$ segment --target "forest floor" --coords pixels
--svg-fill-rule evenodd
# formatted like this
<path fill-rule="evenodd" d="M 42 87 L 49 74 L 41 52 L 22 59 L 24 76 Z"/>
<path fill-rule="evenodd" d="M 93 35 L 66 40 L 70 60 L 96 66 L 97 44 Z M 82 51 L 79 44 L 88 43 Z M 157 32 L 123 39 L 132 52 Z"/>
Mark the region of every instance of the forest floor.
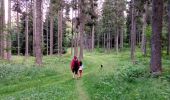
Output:
<path fill-rule="evenodd" d="M 118 54 L 114 53 L 109 54 L 101 53 L 97 51 L 92 53 L 85 53 L 84 62 L 84 68 L 83 77 L 77 80 L 72 78 L 72 75 L 70 70 L 70 66 L 71 57 L 69 53 L 66 54 L 61 57 L 53 56 L 47 56 L 43 57 L 43 67 L 38 67 L 34 65 L 34 57 L 29 57 L 26 61 L 23 57 L 13 56 L 13 59 L 10 63 L 0 60 L 0 100 L 170 100 L 170 57 L 164 55 L 163 60 L 163 71 L 162 76 L 156 78 L 152 77 L 149 73 L 149 56 L 145 58 L 142 56 L 140 52 L 137 52 L 136 57 L 136 64 L 132 66 L 130 59 L 130 51 L 126 50 Z M 100 67 L 101 63 L 104 67 L 101 69 Z"/>

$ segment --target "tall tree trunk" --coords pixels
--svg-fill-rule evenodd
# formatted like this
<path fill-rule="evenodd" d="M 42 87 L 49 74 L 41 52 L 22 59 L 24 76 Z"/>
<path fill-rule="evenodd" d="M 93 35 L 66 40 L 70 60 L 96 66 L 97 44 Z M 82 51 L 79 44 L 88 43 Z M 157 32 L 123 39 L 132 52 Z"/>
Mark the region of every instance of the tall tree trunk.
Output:
<path fill-rule="evenodd" d="M 74 42 L 73 38 L 74 32 L 72 31 L 74 31 L 73 27 L 74 29 L 73 22 L 73 14 L 74 10 L 72 13 L 72 22 L 71 20 L 72 26 L 72 30 L 71 43 L 71 55 L 73 55 L 73 40 Z"/>
<path fill-rule="evenodd" d="M 62 9 L 58 11 L 58 55 L 60 55 L 61 57 L 62 51 L 62 29 L 63 31 L 62 24 L 62 16 L 63 18 L 62 14 L 62 12 L 63 14 Z"/>
<path fill-rule="evenodd" d="M 8 0 L 8 28 L 9 32 L 8 30 L 7 41 L 7 60 L 10 61 L 11 59 L 11 0 Z"/>
<path fill-rule="evenodd" d="M 92 29 L 92 52 L 94 48 L 95 38 L 95 34 L 94 36 L 95 32 L 95 26 L 93 24 Z"/>
<path fill-rule="evenodd" d="M 36 62 L 37 65 L 42 65 L 42 51 L 41 48 L 42 50 L 41 45 L 42 44 L 41 41 L 42 37 L 41 39 L 42 29 L 42 11 L 41 7 L 42 3 L 42 0 L 34 0 L 37 1 L 33 3 L 36 3 L 36 32 L 35 37 L 36 35 L 34 42 L 35 40 L 35 48 Z"/>
<path fill-rule="evenodd" d="M 2 34 L 3 30 L 3 7 L 2 9 L 3 5 L 3 0 L 1 0 L 0 3 L 0 56 L 2 59 L 2 50 L 3 52 L 2 45 L 3 47 L 2 42 L 2 36 L 3 32 Z"/>
<path fill-rule="evenodd" d="M 135 7 L 135 0 L 132 0 L 132 13 L 131 26 L 131 59 L 133 64 L 135 64 L 135 52 L 136 38 L 136 20 Z"/>
<path fill-rule="evenodd" d="M 119 29 L 117 27 L 115 35 L 115 45 L 116 53 L 120 52 L 119 51 Z"/>
<path fill-rule="evenodd" d="M 41 30 L 42 28 L 41 39 L 42 37 L 41 42 L 42 42 L 41 46 L 42 50 L 42 55 L 44 51 L 44 25 L 43 16 L 42 18 L 42 22 L 41 20 L 42 24 L 42 26 Z M 42 4 L 41 7 L 42 11 L 42 15 L 43 15 L 43 11 L 44 9 L 43 8 L 44 0 L 42 0 Z"/>
<path fill-rule="evenodd" d="M 162 69 L 161 56 L 161 34 L 162 30 L 163 10 L 163 0 L 153 0 L 152 3 L 152 7 L 153 5 L 152 10 L 152 32 L 151 47 L 151 70 L 152 74 L 156 75 L 161 73 Z"/>
<path fill-rule="evenodd" d="M 104 43 L 103 41 L 104 45 L 103 44 L 104 48 L 105 50 L 106 48 L 106 33 L 104 33 Z"/>
<path fill-rule="evenodd" d="M 5 11 L 4 4 L 4 0 L 1 0 L 0 3 L 1 3 L 0 6 L 0 24 L 1 28 L 0 26 L 0 31 L 1 39 L 0 37 L 1 43 L 1 55 L 4 60 L 5 58 L 5 54 L 6 50 L 5 49 L 6 47 L 5 40 L 6 42 L 4 29 L 5 21 Z"/>
<path fill-rule="evenodd" d="M 2 31 L 3 35 L 3 59 L 7 60 L 7 32 L 5 32 L 5 6 L 4 5 L 2 7 L 4 8 L 2 8 L 3 10 L 2 14 L 3 12 L 3 20 L 4 20 L 2 24 L 3 26 L 3 33 Z M 1 1 L 3 1 L 3 5 L 4 3 L 4 0 Z"/>
<path fill-rule="evenodd" d="M 17 54 L 20 55 L 20 39 L 19 26 L 19 14 L 17 10 L 17 47 L 18 45 L 17 50 Z M 17 2 L 18 6 L 20 2 L 18 1 L 20 0 L 17 0 Z"/>
<path fill-rule="evenodd" d="M 79 16 L 80 20 L 80 50 L 79 59 L 82 60 L 83 60 L 83 48 L 84 50 L 83 42 L 84 28 L 85 24 L 85 20 L 84 17 L 85 19 L 84 8 L 85 1 L 84 0 L 80 0 L 79 2 L 80 6 L 79 4 L 80 12 Z"/>
<path fill-rule="evenodd" d="M 32 0 L 34 1 L 34 5 L 32 6 L 32 10 L 33 12 L 32 11 L 33 15 L 33 56 L 35 56 L 35 46 L 36 32 L 36 0 Z"/>
<path fill-rule="evenodd" d="M 97 36 L 97 48 L 100 48 L 100 36 L 103 36 L 99 34 Z"/>
<path fill-rule="evenodd" d="M 54 22 L 54 18 L 52 14 L 50 14 L 50 55 L 53 55 L 53 36 Z"/>
<path fill-rule="evenodd" d="M 170 51 L 170 0 L 168 0 L 168 42 L 167 51 L 167 55 L 169 55 Z"/>
<path fill-rule="evenodd" d="M 46 32 L 47 44 L 47 56 L 49 53 L 49 38 L 48 35 L 49 37 L 49 32 L 48 28 L 49 24 L 48 23 L 49 23 L 47 19 L 47 26 Z"/>
<path fill-rule="evenodd" d="M 25 51 L 25 55 L 27 58 L 29 54 L 28 53 L 28 45 L 29 47 L 28 38 L 29 38 L 28 33 L 28 1 L 26 1 L 26 24 L 25 33 L 26 31 L 25 36 L 26 41 L 25 44 L 26 42 L 25 46 L 26 44 Z"/>
<path fill-rule="evenodd" d="M 124 37 L 124 31 L 123 27 L 121 27 L 120 32 L 120 48 L 123 49 Z"/>
<path fill-rule="evenodd" d="M 145 33 L 147 24 L 146 19 L 147 21 L 147 9 L 148 11 L 147 7 L 148 5 L 146 1 L 146 5 L 145 3 L 144 8 L 145 12 L 143 14 L 143 22 L 142 35 L 142 47 L 141 45 L 142 49 L 141 47 L 143 55 L 146 56 L 146 43 L 147 45 L 146 40 L 146 34 Z"/>

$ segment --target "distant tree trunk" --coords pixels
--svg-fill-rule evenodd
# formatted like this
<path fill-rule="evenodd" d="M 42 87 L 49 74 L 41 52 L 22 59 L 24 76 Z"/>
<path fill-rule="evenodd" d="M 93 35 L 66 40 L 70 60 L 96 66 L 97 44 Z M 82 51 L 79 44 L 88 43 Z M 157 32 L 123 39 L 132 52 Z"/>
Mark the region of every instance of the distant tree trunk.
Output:
<path fill-rule="evenodd" d="M 132 0 L 132 13 L 131 26 L 131 59 L 133 64 L 135 64 L 135 51 L 136 37 L 136 20 L 135 7 L 135 0 Z"/>
<path fill-rule="evenodd" d="M 120 52 L 119 51 L 119 29 L 117 27 L 115 34 L 115 45 L 116 53 Z"/>
<path fill-rule="evenodd" d="M 100 41 L 99 38 L 100 40 L 100 35 L 98 33 L 97 38 L 97 48 L 100 48 Z"/>
<path fill-rule="evenodd" d="M 72 30 L 71 34 L 72 32 L 71 41 L 71 55 L 73 55 L 73 38 L 74 32 L 72 31 L 74 31 L 73 27 L 74 29 L 73 22 L 73 18 L 71 24 L 72 22 Z M 73 17 L 73 11 L 72 13 L 72 19 Z"/>
<path fill-rule="evenodd" d="M 111 31 L 109 31 L 109 53 L 111 49 Z"/>
<path fill-rule="evenodd" d="M 53 55 L 53 35 L 54 23 L 54 19 L 52 14 L 50 17 L 50 55 Z"/>
<path fill-rule="evenodd" d="M 153 0 L 152 3 L 152 32 L 151 47 L 151 70 L 152 74 L 156 75 L 161 73 L 162 69 L 161 56 L 161 37 L 162 27 L 163 7 L 163 0 Z"/>
<path fill-rule="evenodd" d="M 2 59 L 2 50 L 3 52 L 2 45 L 3 47 L 2 43 L 2 39 L 3 29 L 3 7 L 2 9 L 3 5 L 3 0 L 0 0 L 0 56 Z"/>
<path fill-rule="evenodd" d="M 44 25 L 43 16 L 42 18 L 42 22 L 41 20 L 42 24 L 42 26 L 41 30 L 42 28 L 41 39 L 42 37 L 41 42 L 42 42 L 41 46 L 42 50 L 42 55 L 44 51 Z M 42 13 L 43 15 L 43 11 L 44 9 L 43 8 L 44 0 L 42 0 L 42 6 L 41 4 Z"/>
<path fill-rule="evenodd" d="M 4 4 L 4 0 L 1 0 L 0 4 L 1 2 L 0 7 L 0 11 L 1 9 L 0 14 L 0 27 L 1 25 L 0 29 L 1 39 L 0 38 L 1 42 L 1 55 L 3 59 L 6 59 L 6 49 L 5 51 L 6 47 L 6 38 L 5 40 L 6 35 L 5 37 L 6 33 L 4 32 L 5 20 L 5 11 Z"/>
<path fill-rule="evenodd" d="M 42 3 L 42 0 L 34 0 L 37 1 L 33 3 L 36 3 L 36 32 L 35 37 L 36 35 L 34 42 L 35 40 L 35 48 L 36 62 L 37 65 L 42 65 L 42 52 L 41 48 L 42 50 L 41 45 L 41 41 L 42 37 L 41 39 L 42 29 L 42 11 L 41 7 Z"/>
<path fill-rule="evenodd" d="M 103 45 L 105 50 L 106 48 L 106 33 L 104 33 L 104 40 L 103 38 L 104 42 L 103 43 L 105 44 Z"/>
<path fill-rule="evenodd" d="M 167 51 L 167 55 L 169 55 L 170 51 L 170 0 L 168 2 L 168 44 L 167 48 L 168 46 Z"/>
<path fill-rule="evenodd" d="M 62 16 L 63 18 L 62 13 L 63 15 L 62 9 L 58 11 L 58 55 L 60 55 L 61 57 L 62 51 L 62 29 L 63 31 L 62 24 Z"/>
<path fill-rule="evenodd" d="M 120 48 L 123 49 L 124 36 L 123 26 L 122 28 L 121 26 L 120 33 Z"/>
<path fill-rule="evenodd" d="M 7 60 L 10 61 L 11 59 L 11 0 L 8 0 L 8 29 L 7 42 Z"/>
<path fill-rule="evenodd" d="M 32 9 L 33 13 L 33 56 L 35 56 L 35 48 L 36 50 L 35 46 L 36 32 L 36 0 L 34 0 L 34 5 L 32 7 L 33 11 Z"/>
<path fill-rule="evenodd" d="M 94 35 L 95 33 L 95 26 L 93 24 L 92 29 L 92 52 L 94 48 L 94 44 L 95 42 L 94 43 L 95 39 L 94 41 L 95 37 Z"/>
<path fill-rule="evenodd" d="M 18 41 L 17 46 L 18 46 L 17 49 L 17 54 L 20 55 L 20 39 L 19 26 L 19 14 L 17 10 L 17 43 Z M 17 0 L 17 1 L 18 6 L 20 2 Z"/>
<path fill-rule="evenodd" d="M 26 42 L 25 46 L 26 44 L 25 51 L 25 55 L 27 58 L 29 54 L 28 53 L 28 45 L 29 47 L 28 38 L 29 38 L 28 33 L 28 1 L 26 1 L 26 26 L 25 30 L 26 34 L 25 32 L 25 40 L 26 38 L 25 42 L 26 40 L 25 44 Z"/>
<path fill-rule="evenodd" d="M 80 0 L 79 2 L 80 6 L 79 4 L 80 10 L 80 15 L 79 13 L 80 17 L 79 15 L 80 21 L 80 50 L 79 59 L 82 60 L 83 60 L 83 48 L 84 50 L 83 42 L 84 28 L 85 24 L 85 20 L 84 17 L 85 19 L 84 8 L 85 1 L 84 0 Z"/>
<path fill-rule="evenodd" d="M 49 36 L 48 38 L 49 34 L 48 28 L 49 24 L 48 23 L 49 23 L 47 19 L 47 26 L 46 32 L 47 44 L 47 56 L 49 53 L 48 49 L 49 51 L 49 38 L 48 40 Z"/>
<path fill-rule="evenodd" d="M 148 11 L 147 7 L 148 5 L 146 1 L 146 5 L 145 3 L 144 8 L 145 12 L 143 14 L 143 22 L 142 35 L 142 47 L 141 45 L 142 49 L 141 47 L 143 55 L 146 56 L 146 43 L 147 45 L 146 40 L 146 34 L 145 33 L 147 24 L 146 19 L 147 21 L 147 9 Z"/>
<path fill-rule="evenodd" d="M 3 12 L 3 20 L 4 20 L 2 24 L 3 26 L 3 33 L 2 31 L 3 35 L 3 59 L 7 60 L 7 35 L 8 35 L 6 31 L 5 30 L 5 5 L 1 6 L 4 8 L 2 8 L 3 10 L 2 14 Z M 4 5 L 4 0 L 2 0 L 3 2 Z"/>

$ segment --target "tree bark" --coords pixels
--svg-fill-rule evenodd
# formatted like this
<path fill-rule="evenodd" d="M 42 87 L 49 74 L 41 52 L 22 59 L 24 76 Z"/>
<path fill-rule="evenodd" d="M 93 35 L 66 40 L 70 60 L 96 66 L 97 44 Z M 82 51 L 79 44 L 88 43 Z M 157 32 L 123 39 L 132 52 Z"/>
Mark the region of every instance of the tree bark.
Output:
<path fill-rule="evenodd" d="M 29 38 L 28 33 L 28 1 L 26 1 L 26 24 L 25 33 L 26 31 L 25 36 L 26 41 L 25 44 L 26 42 L 25 46 L 26 44 L 25 51 L 25 55 L 27 58 L 29 54 L 28 53 L 28 45 L 29 47 L 28 38 Z"/>
<path fill-rule="evenodd" d="M 92 52 L 94 48 L 94 42 L 95 44 L 94 40 L 95 42 L 95 35 L 94 37 L 95 30 L 95 26 L 93 24 L 92 29 Z"/>
<path fill-rule="evenodd" d="M 116 53 L 120 52 L 119 51 L 119 29 L 117 27 L 115 35 L 115 45 Z"/>
<path fill-rule="evenodd" d="M 167 55 L 169 55 L 170 53 L 170 0 L 168 0 L 168 42 L 167 51 Z"/>
<path fill-rule="evenodd" d="M 3 28 L 3 18 L 2 20 L 3 16 L 3 7 L 2 9 L 3 5 L 3 0 L 1 0 L 0 3 L 0 56 L 2 59 L 2 34 L 3 30 L 2 32 Z"/>
<path fill-rule="evenodd" d="M 1 49 L 0 47 L 1 51 L 1 55 L 4 60 L 5 56 L 4 58 L 5 54 L 5 45 L 4 47 L 5 39 L 4 26 L 5 21 L 4 23 L 5 17 L 5 13 L 4 4 L 4 0 L 1 0 L 0 3 L 1 3 L 0 6 L 1 10 L 0 8 L 0 31 L 1 39 L 0 37 L 1 43 Z"/>
<path fill-rule="evenodd" d="M 8 31 L 7 44 L 7 60 L 10 61 L 11 59 L 11 0 L 8 0 Z"/>
<path fill-rule="evenodd" d="M 62 24 L 62 16 L 63 18 L 62 13 L 63 13 L 62 10 L 62 9 L 58 11 L 58 55 L 61 56 L 62 52 L 62 29 L 63 31 Z"/>
<path fill-rule="evenodd" d="M 48 23 L 49 23 L 47 19 L 47 26 L 46 32 L 47 44 L 47 55 L 49 55 L 49 44 L 48 46 L 49 42 L 49 38 L 48 40 L 49 32 L 48 28 L 49 24 Z"/>
<path fill-rule="evenodd" d="M 32 7 L 33 11 L 32 9 L 33 13 L 33 56 L 35 56 L 35 46 L 36 32 L 36 0 L 32 0 L 34 1 L 34 5 Z"/>
<path fill-rule="evenodd" d="M 17 50 L 17 54 L 20 55 L 20 39 L 19 26 L 19 14 L 17 10 L 17 47 L 18 45 Z M 20 0 L 17 0 L 17 2 L 18 6 L 20 2 L 18 1 Z"/>
<path fill-rule="evenodd" d="M 2 22 L 3 27 L 3 31 L 2 32 L 3 36 L 1 37 L 3 37 L 2 42 L 3 40 L 3 59 L 7 60 L 7 32 L 5 32 L 5 7 L 3 4 L 2 7 L 3 19 L 2 17 L 3 21 L 3 24 Z M 4 0 L 2 0 L 3 2 L 2 3 L 4 4 Z"/>
<path fill-rule="evenodd" d="M 50 14 L 50 55 L 53 55 L 53 36 L 54 22 L 54 18 L 52 14 Z M 52 11 L 52 10 L 51 9 L 51 11 Z M 59 29 L 58 28 L 58 30 L 59 30 Z"/>
<path fill-rule="evenodd" d="M 145 33 L 147 24 L 146 19 L 147 21 L 147 12 L 148 8 L 147 10 L 148 5 L 146 1 L 146 5 L 145 3 L 144 8 L 145 12 L 143 14 L 143 22 L 142 35 L 142 47 L 141 45 L 142 49 L 141 47 L 143 55 L 146 56 L 146 43 L 147 45 L 146 40 L 146 34 Z"/>
<path fill-rule="evenodd" d="M 132 13 L 131 26 L 131 59 L 133 64 L 135 64 L 135 52 L 136 38 L 136 20 L 135 7 L 135 0 L 132 0 Z"/>
<path fill-rule="evenodd" d="M 83 60 L 83 48 L 84 50 L 83 41 L 84 30 L 85 22 L 84 24 L 85 20 L 84 17 L 85 19 L 85 15 L 83 11 L 84 7 L 85 0 L 84 2 L 84 0 L 80 0 L 79 2 L 80 6 L 79 4 L 80 12 L 79 16 L 80 20 L 80 50 L 79 59 L 82 60 Z"/>
<path fill-rule="evenodd" d="M 124 37 L 124 31 L 123 27 L 121 27 L 120 32 L 120 48 L 123 49 Z"/>
<path fill-rule="evenodd" d="M 163 12 L 163 0 L 153 0 L 152 3 L 152 7 L 153 5 L 152 10 L 152 31 L 151 46 L 151 68 L 150 66 L 152 74 L 156 75 L 161 73 L 162 69 L 161 56 L 161 36 L 162 28 Z"/>
<path fill-rule="evenodd" d="M 104 42 L 103 43 L 105 44 L 103 45 L 105 50 L 106 50 L 106 33 L 104 33 Z"/>
<path fill-rule="evenodd" d="M 42 37 L 41 39 L 42 29 L 42 11 L 41 7 L 42 3 L 42 0 L 34 0 L 37 1 L 33 3 L 36 3 L 36 32 L 35 37 L 36 35 L 35 40 L 35 48 L 36 62 L 37 65 L 42 65 L 42 51 L 41 48 L 42 50 L 41 45 L 42 44 L 41 41 Z"/>

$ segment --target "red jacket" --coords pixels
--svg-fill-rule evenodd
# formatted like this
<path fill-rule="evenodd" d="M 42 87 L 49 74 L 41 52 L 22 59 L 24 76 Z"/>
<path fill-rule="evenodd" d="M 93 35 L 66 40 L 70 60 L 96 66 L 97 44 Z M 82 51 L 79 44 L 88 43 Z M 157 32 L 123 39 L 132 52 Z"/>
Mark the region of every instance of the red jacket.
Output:
<path fill-rule="evenodd" d="M 70 64 L 71 71 L 74 67 L 74 60 L 76 59 L 73 59 Z M 80 62 L 78 60 L 78 65 L 80 65 Z"/>

